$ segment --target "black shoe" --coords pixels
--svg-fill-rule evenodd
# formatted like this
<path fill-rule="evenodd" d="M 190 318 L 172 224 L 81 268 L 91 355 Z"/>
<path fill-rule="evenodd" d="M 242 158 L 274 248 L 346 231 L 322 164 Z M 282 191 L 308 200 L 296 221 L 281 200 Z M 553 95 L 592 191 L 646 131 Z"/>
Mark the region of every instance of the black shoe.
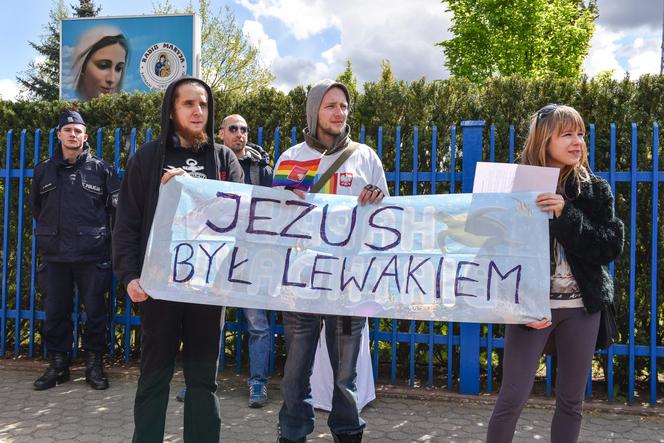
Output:
<path fill-rule="evenodd" d="M 278 428 L 277 443 L 306 443 L 306 436 L 300 438 L 296 440 L 291 440 L 282 436 L 280 426 L 278 426 Z"/>
<path fill-rule="evenodd" d="M 100 390 L 106 390 L 109 386 L 108 380 L 103 370 L 103 354 L 96 352 L 88 352 L 86 358 L 86 381 L 93 389 Z"/>
<path fill-rule="evenodd" d="M 60 352 L 49 352 L 50 358 L 50 362 L 49 366 L 41 377 L 38 378 L 33 384 L 34 390 L 43 390 L 51 388 L 59 384 L 66 382 L 70 380 L 69 365 L 68 359 L 66 353 Z"/>
<path fill-rule="evenodd" d="M 355 434 L 337 434 L 333 432 L 332 433 L 334 443 L 360 443 L 362 440 L 363 431 Z"/>

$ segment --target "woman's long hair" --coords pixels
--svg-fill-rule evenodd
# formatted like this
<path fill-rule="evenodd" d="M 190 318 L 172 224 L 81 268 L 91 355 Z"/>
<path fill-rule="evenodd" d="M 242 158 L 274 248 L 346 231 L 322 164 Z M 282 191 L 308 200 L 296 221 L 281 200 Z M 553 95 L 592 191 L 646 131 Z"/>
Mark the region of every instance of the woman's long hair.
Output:
<path fill-rule="evenodd" d="M 528 135 L 521 156 L 521 164 L 540 166 L 548 166 L 547 148 L 552 137 L 568 129 L 585 131 L 585 124 L 579 113 L 571 106 L 551 104 L 542 108 L 530 118 Z M 558 191 L 564 193 L 568 182 L 579 184 L 590 179 L 590 168 L 588 162 L 588 151 L 585 141 L 581 145 L 581 157 L 575 165 L 563 167 L 560 172 L 558 183 Z"/>

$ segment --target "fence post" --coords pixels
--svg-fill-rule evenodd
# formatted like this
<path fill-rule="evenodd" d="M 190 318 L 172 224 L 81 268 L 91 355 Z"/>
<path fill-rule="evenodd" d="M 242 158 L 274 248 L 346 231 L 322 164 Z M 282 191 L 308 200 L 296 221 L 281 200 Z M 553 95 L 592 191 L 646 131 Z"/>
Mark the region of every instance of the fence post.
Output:
<path fill-rule="evenodd" d="M 480 380 L 479 366 L 480 348 L 480 325 L 476 323 L 460 323 L 460 374 L 459 393 L 464 394 L 479 394 Z M 485 121 L 462 121 L 462 193 L 468 193 L 472 192 L 476 163 L 482 160 L 482 148 L 483 130 L 485 125 Z"/>

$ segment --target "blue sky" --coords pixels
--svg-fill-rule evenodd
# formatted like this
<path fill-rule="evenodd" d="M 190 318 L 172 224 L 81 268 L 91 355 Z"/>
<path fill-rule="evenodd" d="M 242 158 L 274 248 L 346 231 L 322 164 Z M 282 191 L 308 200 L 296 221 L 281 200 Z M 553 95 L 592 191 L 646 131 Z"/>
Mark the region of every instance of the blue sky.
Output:
<path fill-rule="evenodd" d="M 350 59 L 360 82 L 375 80 L 379 76 L 381 60 L 391 60 L 396 77 L 409 81 L 425 76 L 429 79 L 447 78 L 448 73 L 444 66 L 444 54 L 433 43 L 449 38 L 450 18 L 439 0 L 334 0 L 210 0 L 215 11 L 226 5 L 230 7 L 247 36 L 259 46 L 263 63 L 269 65 L 276 77 L 274 86 L 284 90 L 326 77 L 334 77 L 343 70 L 346 60 Z M 622 78 L 628 71 L 632 78 L 659 71 L 664 0 L 599 0 L 600 14 L 589 54 L 583 66 L 590 76 L 605 70 L 613 70 L 615 77 Z M 3 1 L 3 12 L 0 16 L 0 44 L 4 56 L 0 68 L 0 97 L 12 98 L 17 94 L 16 77 L 37 54 L 29 45 L 28 41 L 39 41 L 53 4 L 51 0 Z M 155 2 L 151 0 L 96 0 L 104 16 L 151 14 Z M 175 8 L 184 8 L 189 0 L 170 0 Z M 65 0 L 67 6 L 75 0 Z"/>

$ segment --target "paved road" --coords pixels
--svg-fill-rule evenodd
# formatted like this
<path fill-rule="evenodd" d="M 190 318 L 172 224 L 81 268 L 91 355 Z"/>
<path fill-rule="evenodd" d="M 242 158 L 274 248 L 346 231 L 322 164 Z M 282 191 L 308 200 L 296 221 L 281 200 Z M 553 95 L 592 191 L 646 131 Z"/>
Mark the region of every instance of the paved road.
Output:
<path fill-rule="evenodd" d="M 31 384 L 45 366 L 40 363 L 21 363 L 0 359 L 0 442 L 129 442 L 132 434 L 132 407 L 137 378 L 136 369 L 115 369 L 111 371 L 111 388 L 105 391 L 93 391 L 84 381 L 83 367 L 74 368 L 72 381 L 47 391 L 33 391 Z M 408 391 L 389 389 L 384 393 L 378 392 L 378 399 L 364 410 L 363 416 L 368 423 L 364 442 L 480 442 L 484 440 L 485 428 L 492 409 L 494 397 L 471 398 L 439 393 L 430 393 L 419 398 L 404 398 Z M 280 396 L 278 388 L 272 385 L 269 390 L 270 403 L 263 409 L 247 408 L 247 394 L 242 377 L 228 371 L 220 374 L 220 397 L 222 408 L 222 442 L 274 442 Z M 584 420 L 581 442 L 664 442 L 664 411 L 647 409 L 647 414 L 636 415 L 633 407 L 626 412 L 588 412 Z M 515 442 L 549 441 L 548 427 L 552 413 L 549 400 L 540 400 L 525 409 L 519 422 Z M 183 405 L 174 400 L 169 403 L 166 442 L 181 442 Z M 309 441 L 332 441 L 326 424 L 327 413 L 318 412 L 315 430 Z M 173 395 L 183 384 L 181 374 L 176 374 L 172 387 Z"/>

